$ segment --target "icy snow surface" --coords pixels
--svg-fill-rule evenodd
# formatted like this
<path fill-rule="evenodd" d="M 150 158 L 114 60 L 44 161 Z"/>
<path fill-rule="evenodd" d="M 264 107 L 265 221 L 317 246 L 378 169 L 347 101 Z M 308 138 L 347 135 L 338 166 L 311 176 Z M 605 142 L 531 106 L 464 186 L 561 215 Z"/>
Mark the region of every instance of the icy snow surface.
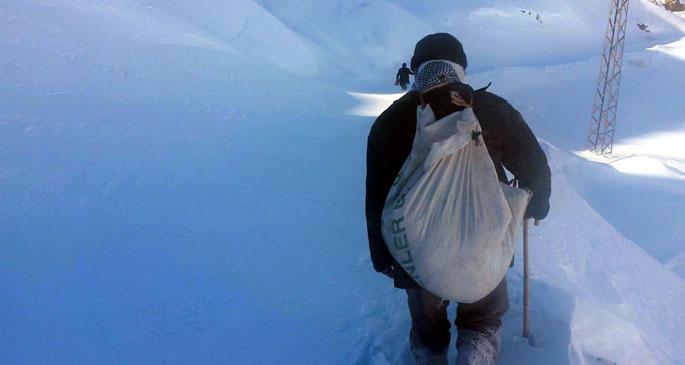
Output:
<path fill-rule="evenodd" d="M 521 251 L 509 276 L 511 308 L 505 318 L 501 364 L 685 364 L 685 152 L 684 19 L 647 1 L 632 1 L 615 154 L 610 160 L 582 154 L 609 3 L 590 0 L 447 1 L 379 0 L 372 1 L 182 0 L 0 0 L 0 298 L 0 364 L 238 363 L 411 364 L 407 341 L 409 321 L 404 294 L 370 268 L 363 211 L 366 136 L 374 117 L 400 95 L 392 81 L 401 62 L 408 62 L 415 42 L 428 32 L 449 31 L 461 38 L 469 58 L 470 79 L 475 88 L 494 82 L 490 90 L 512 101 L 541 139 L 553 169 L 554 181 L 551 216 L 531 231 L 533 348 L 521 336 Z M 636 23 L 647 23 L 651 33 L 641 32 Z"/>

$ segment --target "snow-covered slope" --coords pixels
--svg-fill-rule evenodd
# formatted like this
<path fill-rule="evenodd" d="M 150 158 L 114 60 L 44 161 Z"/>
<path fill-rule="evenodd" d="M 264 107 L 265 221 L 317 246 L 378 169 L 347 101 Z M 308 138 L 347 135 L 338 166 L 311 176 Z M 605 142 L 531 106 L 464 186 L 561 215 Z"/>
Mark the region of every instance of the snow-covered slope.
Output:
<path fill-rule="evenodd" d="M 639 170 L 639 175 L 572 155 L 583 142 L 607 11 L 594 1 L 462 1 L 457 8 L 451 1 L 282 1 L 31 0 L 0 2 L 0 268 L 0 363 L 401 363 L 408 360 L 405 295 L 370 269 L 363 213 L 365 140 L 372 118 L 347 114 L 358 102 L 348 92 L 396 93 L 390 82 L 401 61 L 407 62 L 416 41 L 428 32 L 447 30 L 462 38 L 469 57 L 472 83 L 478 86 L 494 81 L 491 90 L 510 99 L 545 142 L 555 173 L 552 214 L 533 234 L 533 329 L 542 347 L 530 347 L 518 336 L 521 315 L 520 264 L 509 273 L 512 308 L 507 315 L 501 363 L 685 363 L 683 331 L 685 234 L 677 223 L 685 219 L 683 180 Z M 636 151 L 678 167 L 684 156 L 653 149 L 650 135 L 683 131 L 681 56 L 684 20 L 643 0 L 632 4 L 618 143 L 652 147 Z M 650 34 L 638 30 L 637 22 L 649 24 Z"/>

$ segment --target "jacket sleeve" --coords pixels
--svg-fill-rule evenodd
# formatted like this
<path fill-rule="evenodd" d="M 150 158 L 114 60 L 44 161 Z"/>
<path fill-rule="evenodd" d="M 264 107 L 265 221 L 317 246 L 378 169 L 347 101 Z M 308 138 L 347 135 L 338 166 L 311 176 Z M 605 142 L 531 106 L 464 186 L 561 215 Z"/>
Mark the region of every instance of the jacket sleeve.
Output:
<path fill-rule="evenodd" d="M 509 110 L 504 134 L 502 164 L 512 173 L 519 182 L 519 186 L 534 192 L 525 214 L 526 218 L 544 219 L 550 210 L 549 201 L 551 193 L 551 173 L 546 156 L 533 133 L 519 112 L 509 105 Z"/>
<path fill-rule="evenodd" d="M 366 198 L 365 202 L 367 229 L 370 253 L 374 269 L 379 272 L 383 271 L 389 267 L 394 262 L 388 250 L 383 238 L 381 228 L 381 220 L 383 208 L 387 194 L 394 178 L 389 173 L 389 168 L 386 157 L 388 152 L 381 135 L 373 127 L 367 139 L 367 164 L 366 187 Z"/>

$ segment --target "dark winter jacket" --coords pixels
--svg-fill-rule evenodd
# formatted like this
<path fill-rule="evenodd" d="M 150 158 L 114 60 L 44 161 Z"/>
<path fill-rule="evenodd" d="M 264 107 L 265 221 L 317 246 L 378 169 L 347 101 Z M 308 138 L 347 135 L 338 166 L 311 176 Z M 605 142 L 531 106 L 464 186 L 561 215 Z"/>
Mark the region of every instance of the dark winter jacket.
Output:
<path fill-rule="evenodd" d="M 405 85 L 410 83 L 409 75 L 414 75 L 409 68 L 405 67 L 403 67 L 398 70 L 396 77 L 396 81 L 401 85 Z"/>
<path fill-rule="evenodd" d="M 384 203 L 391 186 L 404 162 L 410 153 L 416 128 L 416 110 L 420 100 L 418 92 L 411 91 L 395 102 L 377 118 L 370 131 L 367 148 L 366 207 L 367 230 L 371 257 L 375 271 L 385 271 L 391 264 L 396 271 L 395 286 L 402 288 L 416 287 L 417 285 L 401 268 L 394 260 L 386 247 L 381 231 L 381 219 Z M 532 132 L 520 114 L 505 99 L 484 90 L 477 90 L 473 96 L 473 108 L 482 128 L 484 141 L 497 172 L 500 181 L 508 182 L 504 168 L 510 171 L 519 182 L 519 186 L 530 190 L 534 193 L 525 216 L 540 219 L 545 217 L 549 210 L 549 199 L 551 191 L 551 175 L 546 156 Z"/>

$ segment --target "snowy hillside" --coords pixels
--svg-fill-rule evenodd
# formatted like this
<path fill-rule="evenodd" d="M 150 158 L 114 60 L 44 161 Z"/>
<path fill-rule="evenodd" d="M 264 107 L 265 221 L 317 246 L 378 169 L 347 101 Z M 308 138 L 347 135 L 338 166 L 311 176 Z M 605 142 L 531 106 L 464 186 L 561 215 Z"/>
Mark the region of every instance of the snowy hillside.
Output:
<path fill-rule="evenodd" d="M 236 363 L 411 364 L 407 341 L 409 322 L 405 295 L 370 267 L 363 212 L 366 136 L 375 115 L 399 95 L 392 83 L 398 65 L 409 60 L 416 41 L 428 33 L 447 30 L 463 40 L 473 86 L 494 82 L 490 90 L 511 100 L 543 141 L 553 168 L 554 182 L 551 216 L 532 231 L 533 327 L 539 347 L 531 347 L 521 337 L 521 262 L 509 272 L 511 308 L 505 319 L 501 364 L 685 364 L 685 196 L 685 152 L 681 146 L 685 125 L 685 19 L 644 0 L 631 5 L 615 159 L 600 159 L 580 152 L 586 131 L 609 2 L 585 0 L 448 1 L 372 0 L 223 0 L 29 0 L 0 2 L 0 270 L 0 364 L 80 363 Z M 638 29 L 637 23 L 649 25 L 650 34 Z"/>

